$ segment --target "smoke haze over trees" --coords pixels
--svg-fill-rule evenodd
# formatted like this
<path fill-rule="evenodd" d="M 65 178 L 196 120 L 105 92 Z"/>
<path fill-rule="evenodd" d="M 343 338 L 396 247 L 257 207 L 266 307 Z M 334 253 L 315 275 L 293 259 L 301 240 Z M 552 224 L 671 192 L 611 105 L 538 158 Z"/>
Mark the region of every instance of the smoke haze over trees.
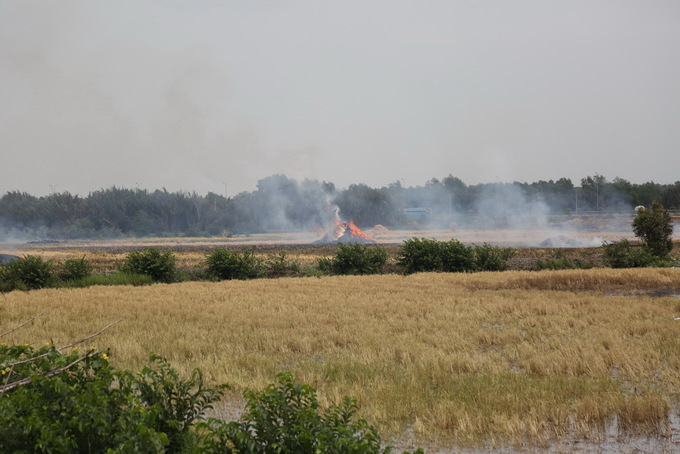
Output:
<path fill-rule="evenodd" d="M 354 183 L 345 189 L 337 189 L 333 183 L 314 180 L 297 181 L 284 175 L 274 175 L 258 181 L 257 190 L 228 197 L 213 193 L 202 195 L 192 192 L 169 192 L 164 189 L 152 191 L 113 187 L 92 192 L 85 197 L 63 192 L 40 197 L 17 191 L 6 192 L 0 199 L 0 239 L 5 241 L 56 238 L 81 238 L 127 236 L 209 236 L 250 233 L 303 231 L 313 232 L 330 224 L 337 216 L 346 221 L 352 219 L 359 227 L 369 227 L 378 224 L 396 228 L 411 225 L 416 221 L 433 225 L 473 226 L 475 218 L 483 216 L 498 222 L 498 227 L 519 228 L 539 224 L 546 215 L 629 210 L 638 205 L 650 206 L 655 199 L 670 209 L 680 209 L 680 181 L 668 186 L 654 183 L 635 184 L 619 178 L 610 181 L 598 174 L 583 178 L 578 186 L 567 178 L 529 183 L 488 183 L 469 185 L 451 175 L 440 180 L 433 178 L 421 186 L 404 187 L 399 180 L 380 189 Z M 403 210 L 410 208 L 422 208 L 415 214 L 425 214 L 421 219 L 410 218 Z"/>

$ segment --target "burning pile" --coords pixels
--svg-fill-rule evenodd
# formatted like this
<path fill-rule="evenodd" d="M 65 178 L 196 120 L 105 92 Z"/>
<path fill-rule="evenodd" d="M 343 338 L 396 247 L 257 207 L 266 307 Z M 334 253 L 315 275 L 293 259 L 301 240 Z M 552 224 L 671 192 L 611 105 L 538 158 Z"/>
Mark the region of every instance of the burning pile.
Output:
<path fill-rule="evenodd" d="M 370 244 L 378 242 L 366 234 L 357 227 L 351 219 L 347 224 L 341 220 L 336 209 L 334 224 L 325 230 L 322 229 L 323 237 L 314 242 L 317 244 L 332 243 L 353 243 Z"/>

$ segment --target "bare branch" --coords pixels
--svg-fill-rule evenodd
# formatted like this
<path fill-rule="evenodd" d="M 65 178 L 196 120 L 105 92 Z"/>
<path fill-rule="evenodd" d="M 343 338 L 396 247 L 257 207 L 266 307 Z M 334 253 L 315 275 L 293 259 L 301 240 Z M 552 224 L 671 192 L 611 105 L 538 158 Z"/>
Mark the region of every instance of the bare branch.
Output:
<path fill-rule="evenodd" d="M 86 337 L 82 339 L 62 347 L 56 349 L 56 351 L 61 351 L 67 348 L 69 348 L 82 343 L 100 334 L 107 329 L 122 321 L 122 318 L 108 325 L 101 329 L 97 332 Z M 8 367 L 13 367 L 19 365 L 24 364 L 35 361 L 41 358 L 48 356 L 51 352 L 49 351 L 40 355 L 23 360 L 12 363 L 9 363 L 4 365 L 0 365 L 0 369 Z"/>
<path fill-rule="evenodd" d="M 85 360 L 92 353 L 88 353 L 80 357 L 69 364 L 60 368 L 41 374 L 43 377 L 50 378 L 62 373 L 79 363 Z M 32 382 L 32 376 L 24 379 L 13 382 L 0 387 L 0 394 L 10 391 L 13 389 L 26 385 Z"/>
<path fill-rule="evenodd" d="M 44 314 L 41 312 L 32 318 L 18 326 L 3 333 L 0 333 L 0 337 L 4 336 L 13 332 L 21 328 L 31 322 L 38 317 Z"/>
<path fill-rule="evenodd" d="M 97 332 L 86 337 L 82 339 L 65 346 L 58 348 L 57 351 L 60 351 L 64 349 L 69 348 L 82 343 L 92 338 L 97 336 L 107 329 L 119 323 L 124 319 L 122 318 L 118 320 L 114 322 L 113 322 L 101 329 Z"/>

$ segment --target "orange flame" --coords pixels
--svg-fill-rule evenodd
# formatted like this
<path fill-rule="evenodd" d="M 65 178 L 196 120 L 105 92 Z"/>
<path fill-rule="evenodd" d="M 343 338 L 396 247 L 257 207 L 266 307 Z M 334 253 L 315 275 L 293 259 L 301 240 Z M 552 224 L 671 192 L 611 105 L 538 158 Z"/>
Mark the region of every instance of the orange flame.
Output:
<path fill-rule="evenodd" d="M 372 238 L 359 229 L 354 223 L 351 219 L 348 225 L 347 223 L 347 226 L 349 229 L 352 236 L 356 236 L 368 241 L 376 242 L 376 240 Z"/>

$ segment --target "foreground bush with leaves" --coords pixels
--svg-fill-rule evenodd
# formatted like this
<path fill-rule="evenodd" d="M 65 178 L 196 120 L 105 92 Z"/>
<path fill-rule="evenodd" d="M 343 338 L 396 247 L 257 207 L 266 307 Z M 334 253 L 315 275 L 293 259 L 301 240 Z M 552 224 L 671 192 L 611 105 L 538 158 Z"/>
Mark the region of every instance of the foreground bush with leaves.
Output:
<path fill-rule="evenodd" d="M 255 255 L 255 249 L 244 249 L 240 252 L 223 248 L 217 248 L 207 255 L 206 260 L 208 274 L 218 280 L 226 280 L 237 279 L 242 280 L 260 278 L 265 277 L 266 271 L 262 260 Z"/>
<path fill-rule="evenodd" d="M 247 411 L 240 422 L 225 423 L 215 419 L 199 424 L 206 434 L 202 444 L 206 452 L 231 454 L 240 453 L 265 454 L 272 453 L 306 453 L 361 454 L 366 453 L 387 454 L 391 452 L 391 447 L 381 447 L 381 439 L 376 430 L 363 419 L 354 419 L 358 407 L 355 400 L 345 397 L 341 405 L 333 405 L 324 410 L 320 406 L 314 389 L 307 385 L 296 383 L 291 373 L 283 373 L 278 375 L 278 383 L 270 385 L 262 393 L 246 391 L 244 395 L 247 400 Z"/>
<path fill-rule="evenodd" d="M 0 452 L 31 452 L 68 453 L 79 452 L 138 453 L 390 453 L 390 447 L 382 448 L 376 430 L 363 420 L 354 420 L 357 404 L 347 397 L 341 405 L 321 410 L 313 388 L 295 383 L 291 374 L 280 375 L 278 385 L 271 385 L 262 393 L 246 391 L 247 409 L 242 422 L 203 419 L 204 414 L 222 395 L 227 386 L 207 387 L 198 368 L 188 379 L 181 378 L 165 359 L 152 355 L 149 364 L 138 373 L 115 370 L 108 361 L 108 353 L 92 349 L 82 352 L 75 347 L 56 348 L 51 344 L 35 350 L 31 345 L 0 345 Z"/>
<path fill-rule="evenodd" d="M 338 243 L 334 257 L 330 258 L 321 258 L 318 263 L 320 269 L 328 273 L 342 275 L 360 275 L 381 274 L 387 261 L 388 255 L 386 250 L 379 246 L 354 243 L 346 244 Z"/>
<path fill-rule="evenodd" d="M 404 270 L 405 274 L 410 274 L 418 272 L 464 272 L 487 271 L 501 271 L 507 269 L 507 260 L 514 256 L 516 252 L 513 248 L 501 248 L 486 244 L 468 246 L 455 239 L 448 241 L 441 241 L 423 238 L 412 238 L 407 240 L 400 246 L 398 263 Z"/>
<path fill-rule="evenodd" d="M 159 282 L 168 283 L 173 282 L 175 275 L 176 260 L 174 254 L 170 251 L 165 251 L 155 247 L 149 247 L 141 251 L 133 251 L 128 254 L 120 268 L 123 273 L 147 275 L 155 282 Z"/>
<path fill-rule="evenodd" d="M 54 280 L 54 264 L 50 261 L 44 261 L 41 257 L 32 255 L 27 255 L 20 259 L 13 259 L 6 265 L 0 266 L 0 291 L 22 290 L 37 289 L 50 286 Z"/>

